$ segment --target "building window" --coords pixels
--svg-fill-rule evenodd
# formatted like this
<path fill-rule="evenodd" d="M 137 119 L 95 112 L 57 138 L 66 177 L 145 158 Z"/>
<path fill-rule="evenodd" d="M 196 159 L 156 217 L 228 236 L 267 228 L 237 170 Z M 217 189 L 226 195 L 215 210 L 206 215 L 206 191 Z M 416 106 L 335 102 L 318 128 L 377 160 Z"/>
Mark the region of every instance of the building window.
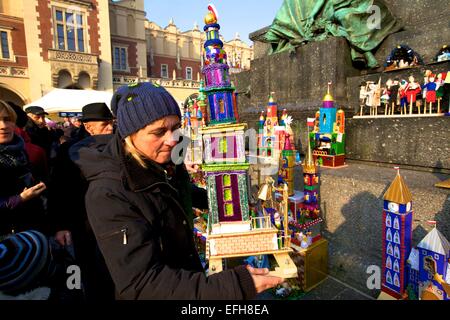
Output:
<path fill-rule="evenodd" d="M 0 32 L 1 36 L 1 58 L 7 60 L 5 59 L 9 60 L 11 56 L 10 53 L 9 43 L 9 39 L 8 32 L 6 31 L 2 31 Z"/>
<path fill-rule="evenodd" d="M 192 69 L 191 67 L 187 67 L 186 70 L 186 79 L 188 80 L 192 80 Z"/>
<path fill-rule="evenodd" d="M 168 75 L 168 65 L 166 64 L 162 64 L 161 67 L 161 78 L 166 78 L 170 77 Z"/>
<path fill-rule="evenodd" d="M 114 70 L 127 71 L 128 69 L 128 63 L 127 56 L 128 56 L 127 52 L 127 48 L 123 47 L 114 46 L 113 49 L 114 54 L 113 55 L 113 68 Z"/>
<path fill-rule="evenodd" d="M 85 37 L 84 33 L 85 29 L 85 14 L 80 12 L 73 12 L 66 9 L 60 8 L 54 8 L 54 22 L 56 33 L 56 45 L 57 49 L 62 50 L 74 51 L 81 52 L 85 52 Z"/>

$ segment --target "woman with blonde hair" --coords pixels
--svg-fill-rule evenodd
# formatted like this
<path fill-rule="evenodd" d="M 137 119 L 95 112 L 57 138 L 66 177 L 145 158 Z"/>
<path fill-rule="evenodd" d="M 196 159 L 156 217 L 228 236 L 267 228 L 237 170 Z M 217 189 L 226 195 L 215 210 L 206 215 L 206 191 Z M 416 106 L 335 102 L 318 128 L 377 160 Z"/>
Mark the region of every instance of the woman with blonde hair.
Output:
<path fill-rule="evenodd" d="M 177 153 L 175 147 L 179 142 L 178 129 L 182 126 L 180 109 L 174 98 L 163 88 L 146 82 L 119 88 L 113 97 L 112 107 L 117 119 L 117 133 L 103 150 L 93 147 L 79 150 L 76 162 L 89 182 L 89 188 L 85 199 L 88 218 L 114 282 L 118 299 L 253 299 L 257 293 L 281 283 L 281 278 L 267 276 L 268 270 L 241 266 L 206 277 L 194 243 L 192 226 L 193 222 L 192 207 L 207 208 L 206 193 L 194 188 L 190 183 L 184 164 L 175 165 L 171 157 Z"/>

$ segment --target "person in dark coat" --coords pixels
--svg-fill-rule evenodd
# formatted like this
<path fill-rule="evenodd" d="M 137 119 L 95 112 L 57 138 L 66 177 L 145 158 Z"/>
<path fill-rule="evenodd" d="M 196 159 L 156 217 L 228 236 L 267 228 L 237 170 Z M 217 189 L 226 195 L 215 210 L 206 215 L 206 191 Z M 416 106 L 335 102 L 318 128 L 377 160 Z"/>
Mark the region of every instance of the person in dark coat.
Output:
<path fill-rule="evenodd" d="M 41 147 L 45 150 L 48 159 L 50 159 L 52 148 L 53 143 L 55 139 L 53 135 L 51 130 L 47 126 L 45 120 L 45 115 L 49 115 L 42 107 L 36 106 L 31 106 L 24 109 L 29 119 L 24 129 L 28 134 L 30 138 L 32 143 Z"/>
<path fill-rule="evenodd" d="M 49 173 L 48 160 L 44 149 L 32 143 L 30 138 L 28 134 L 24 129 L 28 121 L 28 117 L 26 113 L 22 109 L 22 108 L 11 102 L 7 102 L 13 109 L 17 116 L 15 133 L 23 139 L 25 143 L 25 148 L 29 161 L 33 175 L 37 179 L 46 183 L 47 184 L 49 180 Z"/>
<path fill-rule="evenodd" d="M 0 175 L 1 179 L 0 188 L 0 238 L 16 232 L 32 229 L 47 233 L 46 217 L 42 199 L 39 197 L 46 188 L 45 183 L 36 181 L 32 174 L 25 148 L 25 144 L 22 138 L 15 134 L 15 123 L 17 116 L 13 109 L 4 101 L 0 101 Z"/>
<path fill-rule="evenodd" d="M 119 88 L 113 97 L 112 106 L 117 119 L 118 131 L 102 151 L 91 148 L 83 148 L 72 156 L 89 182 L 89 186 L 85 200 L 88 218 L 115 285 L 117 299 L 253 299 L 257 293 L 280 284 L 284 279 L 267 276 L 268 270 L 241 266 L 206 277 L 194 242 L 192 225 L 193 221 L 192 207 L 206 208 L 206 193 L 193 188 L 184 164 L 176 165 L 171 161 L 171 154 L 179 139 L 174 136 L 181 125 L 181 116 L 179 107 L 174 99 L 164 88 L 147 83 L 140 83 Z"/>
<path fill-rule="evenodd" d="M 114 288 L 103 258 L 97 246 L 96 241 L 88 222 L 84 201 L 87 188 L 87 183 L 76 164 L 70 158 L 70 153 L 86 147 L 94 147 L 101 151 L 110 139 L 113 131 L 113 116 L 106 103 L 92 103 L 83 107 L 81 121 L 84 125 L 83 129 L 89 136 L 80 140 L 74 138 L 64 143 L 59 150 L 52 175 L 51 192 L 49 202 L 49 209 L 54 225 L 54 230 L 65 230 L 65 233 L 61 232 L 56 237 L 68 245 L 73 245 L 75 256 L 82 271 L 82 279 L 84 295 L 87 301 L 101 300 L 102 301 L 114 299 Z"/>

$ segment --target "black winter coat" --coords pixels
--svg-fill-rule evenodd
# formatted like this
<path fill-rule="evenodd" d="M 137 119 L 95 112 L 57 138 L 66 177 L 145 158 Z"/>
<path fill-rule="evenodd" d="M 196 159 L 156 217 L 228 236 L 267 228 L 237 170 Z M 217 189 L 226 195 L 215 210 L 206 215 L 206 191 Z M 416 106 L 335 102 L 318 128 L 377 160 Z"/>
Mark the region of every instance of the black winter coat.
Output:
<path fill-rule="evenodd" d="M 28 134 L 30 138 L 32 143 L 41 147 L 45 150 L 48 159 L 50 159 L 51 151 L 53 142 L 57 140 L 56 139 L 51 131 L 47 127 L 42 128 L 38 127 L 30 118 L 24 128 Z"/>
<path fill-rule="evenodd" d="M 94 148 L 81 149 L 76 162 L 89 182 L 89 186 L 85 201 L 89 220 L 114 282 L 119 299 L 253 299 L 256 294 L 253 280 L 249 272 L 242 266 L 206 277 L 194 243 L 192 225 L 192 217 L 185 208 L 189 205 L 190 196 L 193 191 L 184 166 L 177 166 L 171 179 L 162 167 L 153 162 L 147 161 L 148 169 L 144 169 L 133 159 L 125 153 L 121 139 L 116 135 L 101 153 Z M 193 206 L 202 207 L 196 200 L 202 200 L 206 205 L 206 195 L 192 195 Z"/>
<path fill-rule="evenodd" d="M 14 167 L 8 166 L 0 162 L 0 236 L 11 233 L 12 231 L 17 232 L 33 229 L 48 234 L 49 231 L 47 225 L 48 223 L 41 197 L 37 197 L 25 202 L 18 200 L 20 194 L 25 187 L 30 188 L 39 182 L 34 179 L 29 166 L 28 159 L 23 165 Z M 25 154 L 24 144 L 22 138 L 15 136 L 13 142 L 15 144 L 21 144 L 22 152 Z M 17 201 L 11 201 L 13 197 Z M 14 206 L 10 206 L 13 202 Z"/>

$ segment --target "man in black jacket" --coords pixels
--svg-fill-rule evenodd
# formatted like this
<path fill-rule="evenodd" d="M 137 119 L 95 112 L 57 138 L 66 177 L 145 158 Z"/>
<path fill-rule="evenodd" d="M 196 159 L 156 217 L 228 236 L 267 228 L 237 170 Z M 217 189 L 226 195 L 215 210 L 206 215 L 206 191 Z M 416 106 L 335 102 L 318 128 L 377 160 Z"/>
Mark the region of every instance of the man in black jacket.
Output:
<path fill-rule="evenodd" d="M 85 201 L 89 220 L 115 285 L 117 297 L 121 299 L 253 299 L 257 293 L 281 283 L 283 279 L 266 275 L 268 271 L 241 266 L 206 277 L 194 243 L 192 227 L 192 206 L 206 207 L 206 202 L 195 203 L 206 198 L 192 188 L 185 166 L 172 164 L 171 154 L 178 141 L 174 134 L 180 127 L 181 116 L 179 107 L 171 95 L 163 88 L 146 82 L 120 88 L 114 95 L 112 105 L 117 117 L 118 132 L 102 151 L 91 148 L 80 149 L 77 154 L 72 156 L 89 182 L 89 186 Z"/>
<path fill-rule="evenodd" d="M 25 131 L 27 132 L 30 137 L 32 143 L 37 145 L 41 147 L 45 150 L 48 159 L 50 159 L 52 147 L 53 143 L 56 139 L 52 133 L 52 132 L 47 126 L 45 120 L 45 115 L 49 115 L 42 107 L 36 106 L 30 106 L 25 109 L 29 120 L 25 127 Z"/>
<path fill-rule="evenodd" d="M 73 244 L 75 256 L 80 267 L 84 292 L 84 296 L 87 301 L 106 301 L 114 298 L 114 288 L 103 258 L 96 244 L 95 238 L 89 225 L 87 218 L 84 200 L 87 189 L 87 183 L 77 166 L 70 157 L 71 152 L 75 153 L 81 148 L 94 148 L 100 152 L 112 138 L 114 118 L 106 103 L 92 103 L 83 107 L 81 120 L 84 124 L 84 129 L 87 136 L 80 140 L 74 138 L 64 143 L 60 148 L 56 158 L 52 176 L 51 190 L 49 202 L 49 210 L 55 230 L 64 230 L 57 233 L 56 237 L 59 243 L 69 245 Z"/>

